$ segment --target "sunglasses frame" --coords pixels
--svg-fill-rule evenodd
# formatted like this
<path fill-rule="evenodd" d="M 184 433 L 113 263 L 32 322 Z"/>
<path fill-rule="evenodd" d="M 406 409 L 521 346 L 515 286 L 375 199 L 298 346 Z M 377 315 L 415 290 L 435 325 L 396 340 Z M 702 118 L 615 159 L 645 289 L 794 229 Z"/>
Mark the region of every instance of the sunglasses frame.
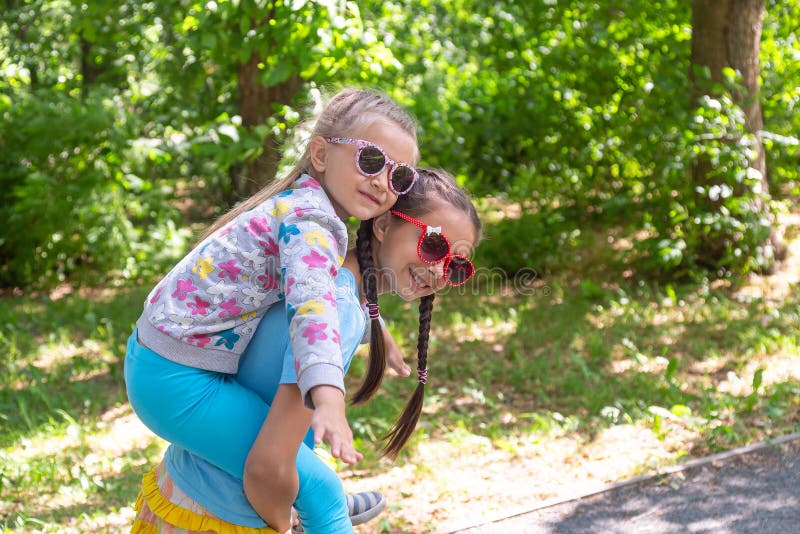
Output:
<path fill-rule="evenodd" d="M 391 190 L 395 195 L 400 196 L 408 193 L 416 182 L 419 176 L 417 170 L 409 164 L 397 162 L 390 158 L 384 150 L 378 145 L 369 141 L 359 139 L 335 137 L 324 138 L 328 143 L 353 145 L 357 147 L 355 158 L 355 164 L 357 169 L 362 175 L 370 177 L 378 175 L 389 166 L 388 179 L 388 184 Z M 374 173 L 366 173 L 359 164 L 359 160 L 363 150 L 368 147 L 374 147 L 382 154 L 385 160 L 383 167 L 378 171 Z M 401 167 L 408 167 L 412 172 L 412 178 L 411 182 L 407 188 L 401 192 L 394 188 L 392 181 L 392 175 L 395 169 Z"/>
<path fill-rule="evenodd" d="M 452 287 L 457 287 L 462 285 L 469 281 L 475 273 L 475 267 L 471 260 L 465 256 L 458 254 L 452 254 L 450 242 L 442 232 L 440 227 L 432 227 L 406 214 L 396 210 L 390 210 L 390 213 L 424 230 L 417 243 L 417 254 L 421 261 L 430 265 L 445 261 L 443 268 L 444 277 L 446 284 Z M 447 252 L 443 257 L 435 261 L 431 261 L 424 258 L 421 251 L 424 239 L 432 234 L 438 234 L 444 240 L 447 247 Z M 452 283 L 447 275 L 448 268 L 453 258 L 464 260 L 471 266 L 471 273 L 462 281 L 458 283 Z"/>

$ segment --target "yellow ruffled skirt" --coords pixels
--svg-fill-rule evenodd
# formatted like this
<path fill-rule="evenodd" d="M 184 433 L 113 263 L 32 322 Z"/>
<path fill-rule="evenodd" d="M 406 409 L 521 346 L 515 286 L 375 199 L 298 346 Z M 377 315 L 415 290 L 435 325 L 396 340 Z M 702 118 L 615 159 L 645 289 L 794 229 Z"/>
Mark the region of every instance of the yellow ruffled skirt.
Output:
<path fill-rule="evenodd" d="M 135 509 L 137 513 L 131 532 L 133 534 L 205 534 L 209 533 L 230 534 L 278 534 L 276 530 L 268 527 L 256 528 L 232 524 L 217 517 L 187 495 L 176 486 L 168 473 L 163 462 L 143 476 L 143 487 L 137 498 Z"/>

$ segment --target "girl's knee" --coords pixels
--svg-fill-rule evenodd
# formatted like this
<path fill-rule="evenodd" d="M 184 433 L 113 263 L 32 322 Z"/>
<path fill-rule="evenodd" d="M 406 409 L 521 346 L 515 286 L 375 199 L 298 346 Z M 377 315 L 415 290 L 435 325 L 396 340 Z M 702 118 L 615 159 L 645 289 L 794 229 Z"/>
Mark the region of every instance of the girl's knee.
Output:
<path fill-rule="evenodd" d="M 307 477 L 302 475 L 301 490 L 301 494 L 306 492 L 310 495 L 319 495 L 323 494 L 328 496 L 332 499 L 345 498 L 345 493 L 342 482 L 336 473 L 331 469 L 323 465 L 322 468 L 314 471 L 312 476 Z"/>

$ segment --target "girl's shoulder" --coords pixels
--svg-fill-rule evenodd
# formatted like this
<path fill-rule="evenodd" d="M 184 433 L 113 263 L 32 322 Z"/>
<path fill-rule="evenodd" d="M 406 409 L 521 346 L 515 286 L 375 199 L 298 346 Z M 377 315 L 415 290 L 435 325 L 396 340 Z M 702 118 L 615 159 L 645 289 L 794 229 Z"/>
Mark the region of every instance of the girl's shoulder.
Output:
<path fill-rule="evenodd" d="M 349 295 L 354 295 L 358 299 L 358 291 L 357 282 L 353 273 L 347 268 L 342 266 L 338 269 L 336 282 L 337 290 L 347 291 Z"/>
<path fill-rule="evenodd" d="M 301 175 L 290 187 L 275 194 L 253 208 L 250 212 L 256 212 L 263 215 L 268 215 L 280 219 L 287 215 L 302 217 L 308 211 L 325 213 L 335 215 L 333 206 L 321 185 L 315 179 L 308 175 Z"/>

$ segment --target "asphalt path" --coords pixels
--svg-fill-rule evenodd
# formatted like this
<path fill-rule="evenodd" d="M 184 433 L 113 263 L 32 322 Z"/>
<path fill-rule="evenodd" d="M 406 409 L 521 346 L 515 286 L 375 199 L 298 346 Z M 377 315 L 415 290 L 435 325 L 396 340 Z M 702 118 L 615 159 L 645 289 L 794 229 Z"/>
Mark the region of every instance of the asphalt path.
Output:
<path fill-rule="evenodd" d="M 540 505 L 514 516 L 448 532 L 469 534 L 492 533 L 753 533 L 761 534 L 800 533 L 800 433 L 763 443 L 696 460 L 671 469 L 666 473 L 635 478 L 611 485 L 599 492 L 555 503 Z"/>

